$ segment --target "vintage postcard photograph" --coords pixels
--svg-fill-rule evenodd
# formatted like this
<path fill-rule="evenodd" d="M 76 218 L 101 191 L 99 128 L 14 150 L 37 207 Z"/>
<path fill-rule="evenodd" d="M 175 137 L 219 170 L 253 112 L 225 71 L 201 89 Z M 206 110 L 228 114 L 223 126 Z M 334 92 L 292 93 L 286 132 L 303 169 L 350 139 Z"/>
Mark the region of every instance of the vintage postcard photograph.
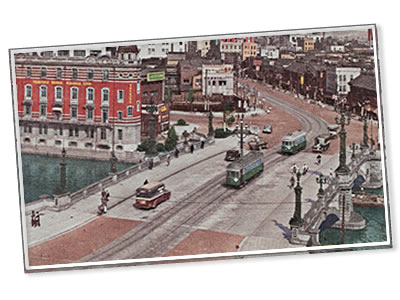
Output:
<path fill-rule="evenodd" d="M 25 272 L 112 266 L 149 264 L 284 254 L 363 250 L 392 247 L 383 127 L 382 101 L 380 87 L 377 33 L 375 24 L 312 29 L 89 44 L 37 47 L 9 50 L 12 86 Z"/>

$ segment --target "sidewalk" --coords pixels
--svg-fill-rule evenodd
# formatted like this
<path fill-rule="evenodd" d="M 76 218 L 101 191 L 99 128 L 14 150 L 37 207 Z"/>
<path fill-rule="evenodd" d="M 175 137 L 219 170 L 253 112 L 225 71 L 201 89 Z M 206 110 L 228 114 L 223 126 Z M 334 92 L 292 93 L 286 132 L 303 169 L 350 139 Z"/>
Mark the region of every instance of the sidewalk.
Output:
<path fill-rule="evenodd" d="M 215 144 L 196 151 L 192 154 L 180 154 L 179 158 L 171 157 L 171 162 L 168 168 L 165 162 L 156 167 L 151 170 L 148 169 L 141 172 L 112 186 L 107 188 L 110 194 L 109 208 L 135 193 L 136 189 L 141 186 L 146 179 L 149 181 L 161 180 L 195 163 L 217 154 L 238 146 L 238 140 L 234 137 L 230 137 L 225 139 L 216 139 Z M 53 238 L 65 232 L 68 232 L 93 220 L 97 217 L 97 207 L 100 203 L 100 192 L 79 201 L 66 210 L 58 212 L 47 210 L 40 211 L 43 213 L 41 220 L 41 227 L 32 228 L 30 224 L 30 214 L 26 215 L 27 238 L 28 248 Z M 218 155 L 211 160 L 220 160 Z M 113 210 L 109 210 L 108 215 Z"/>

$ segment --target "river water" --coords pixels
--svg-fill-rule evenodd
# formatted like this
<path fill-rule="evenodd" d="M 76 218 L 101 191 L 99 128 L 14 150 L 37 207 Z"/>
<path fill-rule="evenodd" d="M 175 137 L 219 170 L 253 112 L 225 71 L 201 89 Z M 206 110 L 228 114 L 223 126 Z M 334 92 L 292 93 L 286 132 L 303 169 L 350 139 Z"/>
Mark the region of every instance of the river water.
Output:
<path fill-rule="evenodd" d="M 22 154 L 22 164 L 24 195 L 25 204 L 39 199 L 40 195 L 45 194 L 52 195 L 56 193 L 56 188 L 60 181 L 60 166 L 61 158 L 36 155 Z M 66 158 L 67 167 L 66 172 L 67 183 L 66 188 L 68 192 L 74 192 L 103 178 L 108 176 L 112 164 L 108 161 L 84 160 L 80 159 Z M 133 164 L 121 163 L 117 163 L 117 170 L 120 171 L 129 167 Z"/>

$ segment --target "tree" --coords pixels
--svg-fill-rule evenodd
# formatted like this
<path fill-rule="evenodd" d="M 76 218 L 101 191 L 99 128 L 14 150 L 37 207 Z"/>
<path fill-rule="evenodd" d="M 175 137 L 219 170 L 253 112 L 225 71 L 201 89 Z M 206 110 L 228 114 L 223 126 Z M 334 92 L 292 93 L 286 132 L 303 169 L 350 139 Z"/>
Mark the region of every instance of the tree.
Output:
<path fill-rule="evenodd" d="M 171 151 L 175 149 L 176 146 L 178 141 L 178 137 L 175 130 L 174 126 L 172 126 L 169 130 L 167 136 L 167 138 L 165 142 L 165 148 L 167 151 Z"/>
<path fill-rule="evenodd" d="M 188 92 L 187 96 L 187 100 L 188 100 L 191 106 L 191 109 L 189 110 L 192 110 L 192 104 L 194 100 L 194 93 L 193 89 L 190 89 Z"/>

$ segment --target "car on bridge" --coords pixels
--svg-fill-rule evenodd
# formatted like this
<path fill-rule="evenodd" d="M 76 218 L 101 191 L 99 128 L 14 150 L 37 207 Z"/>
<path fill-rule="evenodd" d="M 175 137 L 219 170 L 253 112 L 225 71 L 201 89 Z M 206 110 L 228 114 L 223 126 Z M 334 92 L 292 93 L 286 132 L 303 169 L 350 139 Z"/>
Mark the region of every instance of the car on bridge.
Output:
<path fill-rule="evenodd" d="M 136 201 L 134 205 L 137 208 L 143 209 L 147 209 L 154 208 L 161 203 L 168 200 L 170 198 L 171 192 L 165 189 L 165 185 L 160 182 L 151 182 L 139 187 L 136 191 Z"/>

